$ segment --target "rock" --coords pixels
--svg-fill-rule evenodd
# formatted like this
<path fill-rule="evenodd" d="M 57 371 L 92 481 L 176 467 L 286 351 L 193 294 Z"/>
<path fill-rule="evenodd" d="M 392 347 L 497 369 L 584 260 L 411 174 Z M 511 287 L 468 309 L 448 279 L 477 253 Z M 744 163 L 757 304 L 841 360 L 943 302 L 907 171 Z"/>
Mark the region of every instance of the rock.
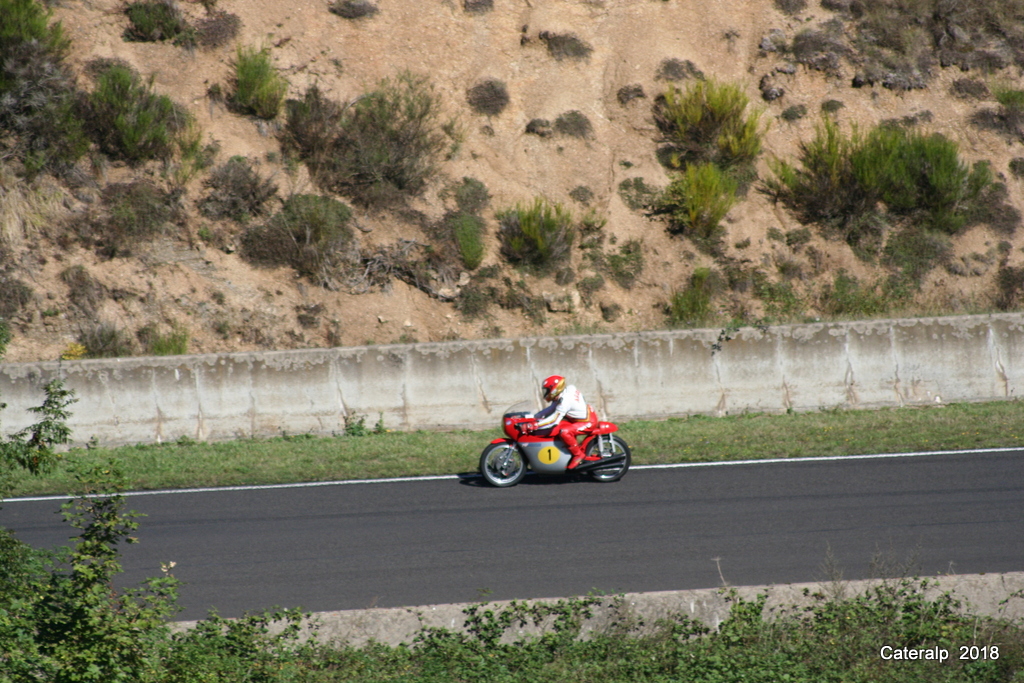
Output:
<path fill-rule="evenodd" d="M 786 62 L 774 68 L 776 72 L 784 74 L 789 75 L 795 74 L 797 70 L 797 66 L 791 62 Z"/>
<path fill-rule="evenodd" d="M 766 36 L 762 37 L 759 47 L 763 52 L 776 52 L 783 48 L 786 42 L 785 33 L 779 29 L 772 29 Z"/>
<path fill-rule="evenodd" d="M 463 271 L 459 273 L 459 278 L 457 282 L 457 286 L 462 287 L 467 286 L 470 282 L 470 277 L 469 272 Z"/>

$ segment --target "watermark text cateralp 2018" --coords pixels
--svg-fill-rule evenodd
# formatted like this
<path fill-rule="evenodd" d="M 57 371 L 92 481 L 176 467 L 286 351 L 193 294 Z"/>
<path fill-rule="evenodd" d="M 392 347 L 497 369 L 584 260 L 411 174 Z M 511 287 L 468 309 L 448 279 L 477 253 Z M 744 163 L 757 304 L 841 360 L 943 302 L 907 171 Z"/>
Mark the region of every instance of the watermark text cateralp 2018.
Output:
<path fill-rule="evenodd" d="M 879 654 L 881 659 L 902 661 L 911 660 L 923 660 L 946 661 L 952 655 L 949 649 L 936 646 L 929 648 L 896 647 L 885 645 L 880 648 Z M 958 659 L 970 661 L 985 660 L 995 660 L 999 658 L 999 647 L 994 645 L 984 646 L 971 646 L 963 645 L 958 648 Z"/>

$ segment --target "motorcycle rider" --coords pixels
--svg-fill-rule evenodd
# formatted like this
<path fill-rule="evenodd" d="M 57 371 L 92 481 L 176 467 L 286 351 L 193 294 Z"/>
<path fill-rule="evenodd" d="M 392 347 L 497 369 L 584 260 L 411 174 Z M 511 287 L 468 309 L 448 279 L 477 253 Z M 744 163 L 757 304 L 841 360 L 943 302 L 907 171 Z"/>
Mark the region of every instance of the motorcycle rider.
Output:
<path fill-rule="evenodd" d="M 597 424 L 597 416 L 594 410 L 588 405 L 580 391 L 573 385 L 567 385 L 564 376 L 553 375 L 546 378 L 542 383 L 544 399 L 551 404 L 533 416 L 537 421 L 534 427 L 535 431 L 551 427 L 549 434 L 559 436 L 567 446 L 573 457 L 567 467 L 568 471 L 574 469 L 586 458 L 577 441 L 577 437 L 580 431 L 593 427 Z M 595 460 L 601 459 L 595 456 L 588 459 Z"/>

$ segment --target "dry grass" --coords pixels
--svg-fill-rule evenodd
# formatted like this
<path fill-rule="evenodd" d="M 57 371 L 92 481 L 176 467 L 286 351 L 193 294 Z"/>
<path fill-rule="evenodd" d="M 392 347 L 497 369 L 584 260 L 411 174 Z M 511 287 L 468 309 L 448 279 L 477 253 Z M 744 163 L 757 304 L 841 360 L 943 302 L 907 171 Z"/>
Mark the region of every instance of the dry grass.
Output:
<path fill-rule="evenodd" d="M 0 163 L 0 247 L 11 249 L 23 246 L 26 241 L 34 241 L 45 227 L 53 223 L 64 211 L 63 203 L 67 194 L 63 187 L 50 177 L 41 176 L 30 182 L 16 176 L 10 166 Z"/>

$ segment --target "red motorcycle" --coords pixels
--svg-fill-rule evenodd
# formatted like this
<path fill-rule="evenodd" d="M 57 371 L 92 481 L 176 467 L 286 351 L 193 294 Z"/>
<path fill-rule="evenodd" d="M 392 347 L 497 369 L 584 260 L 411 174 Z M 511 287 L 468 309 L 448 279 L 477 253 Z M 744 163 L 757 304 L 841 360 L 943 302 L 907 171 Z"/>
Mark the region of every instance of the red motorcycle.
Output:
<path fill-rule="evenodd" d="M 542 474 L 561 474 L 567 471 L 585 473 L 597 482 L 613 482 L 622 478 L 629 469 L 631 458 L 630 448 L 619 436 L 612 434 L 619 429 L 614 423 L 598 421 L 595 426 L 580 432 L 584 439 L 581 445 L 587 458 L 571 471 L 566 469 L 572 456 L 566 444 L 547 428 L 540 434 L 531 433 L 536 421 L 528 410 L 530 403 L 524 401 L 512 406 L 503 415 L 503 429 L 507 438 L 495 439 L 485 448 L 480 457 L 480 472 L 487 482 L 496 487 L 508 487 L 519 483 L 529 470 Z"/>

